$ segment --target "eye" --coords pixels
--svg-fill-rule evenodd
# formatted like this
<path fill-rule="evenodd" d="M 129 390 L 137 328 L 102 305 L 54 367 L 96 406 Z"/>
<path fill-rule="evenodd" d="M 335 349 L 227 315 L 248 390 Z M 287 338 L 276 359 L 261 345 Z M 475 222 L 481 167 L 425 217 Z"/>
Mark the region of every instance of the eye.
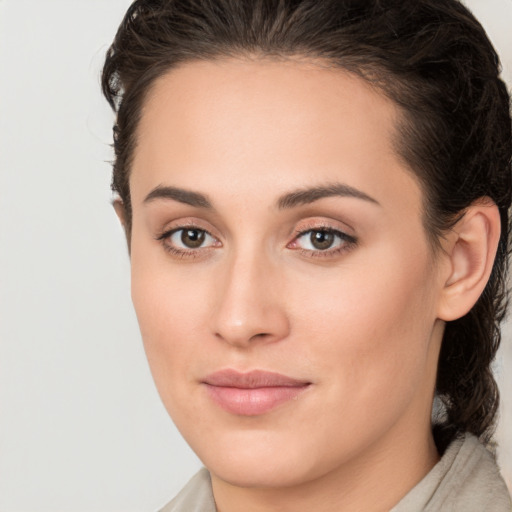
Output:
<path fill-rule="evenodd" d="M 194 249 L 201 247 L 210 236 L 203 230 L 196 229 L 190 228 L 185 228 L 175 231 L 168 239 L 175 245 L 181 245 L 185 248 Z"/>
<path fill-rule="evenodd" d="M 217 246 L 219 243 L 216 238 L 215 238 L 205 230 L 192 226 L 188 227 L 181 227 L 167 232 L 158 237 L 165 249 L 172 253 L 185 256 L 198 250 Z"/>
<path fill-rule="evenodd" d="M 355 238 L 340 231 L 330 228 L 318 228 L 300 232 L 290 246 L 290 248 L 299 250 L 309 255 L 313 256 L 320 255 L 325 256 L 334 255 L 349 249 L 357 243 Z"/>
<path fill-rule="evenodd" d="M 324 230 L 320 231 L 311 231 L 301 236 L 300 238 L 307 247 L 302 247 L 309 250 L 326 250 L 332 248 L 337 242 L 339 246 L 340 241 L 341 243 L 340 237 L 335 235 L 332 231 L 327 231 Z"/>

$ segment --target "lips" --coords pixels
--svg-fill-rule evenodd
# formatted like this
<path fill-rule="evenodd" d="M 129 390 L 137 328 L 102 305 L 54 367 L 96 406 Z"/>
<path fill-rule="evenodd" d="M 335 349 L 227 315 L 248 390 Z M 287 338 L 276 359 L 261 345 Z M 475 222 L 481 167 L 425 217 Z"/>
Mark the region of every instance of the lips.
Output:
<path fill-rule="evenodd" d="M 311 382 L 295 379 L 281 374 L 259 370 L 243 373 L 229 369 L 213 373 L 205 378 L 202 382 L 210 398 L 223 409 L 233 414 L 245 416 L 255 416 L 268 413 L 280 405 L 296 398 L 311 386 Z"/>

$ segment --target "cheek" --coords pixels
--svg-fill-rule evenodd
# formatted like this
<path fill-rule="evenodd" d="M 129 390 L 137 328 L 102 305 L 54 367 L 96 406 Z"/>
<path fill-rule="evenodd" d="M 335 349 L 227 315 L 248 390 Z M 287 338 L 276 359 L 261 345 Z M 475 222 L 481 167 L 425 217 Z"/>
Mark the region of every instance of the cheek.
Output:
<path fill-rule="evenodd" d="M 197 298 L 201 294 L 188 282 L 170 278 L 157 269 L 151 270 L 146 266 L 142 270 L 135 264 L 132 274 L 132 297 L 138 320 L 144 347 L 151 373 L 162 402 L 171 418 L 186 431 L 189 427 L 186 418 L 193 416 L 195 427 L 201 430 L 208 427 L 203 425 L 205 420 L 198 407 L 198 402 L 191 394 L 191 390 L 197 393 L 197 386 L 193 378 L 198 376 L 192 372 L 198 360 L 206 354 L 202 345 L 205 339 L 199 320 L 204 316 L 201 310 L 203 302 Z"/>
<path fill-rule="evenodd" d="M 169 263 L 167 255 L 161 251 L 149 250 L 132 243 L 131 268 L 131 282 L 132 298 L 149 364 L 156 384 L 167 406 L 170 397 L 165 396 L 171 382 L 175 385 L 180 385 L 180 378 L 185 385 L 183 374 L 193 356 L 194 340 L 200 340 L 201 320 L 204 316 L 203 309 L 205 301 L 199 300 L 203 292 L 197 288 L 198 283 L 194 282 L 192 266 L 182 269 L 177 274 Z"/>
<path fill-rule="evenodd" d="M 356 264 L 341 268 L 328 279 L 304 279 L 290 296 L 295 298 L 290 304 L 297 332 L 304 333 L 303 345 L 309 359 L 323 365 L 326 375 L 339 375 L 331 384 L 358 398 L 354 403 L 367 404 L 382 404 L 392 400 L 402 400 L 401 393 L 408 395 L 413 392 L 414 387 L 422 384 L 422 377 L 430 370 L 429 361 L 430 340 L 435 319 L 435 298 L 432 285 L 434 277 L 428 259 L 428 250 L 396 252 L 396 246 L 382 250 L 377 261 L 373 256 L 370 262 L 361 257 Z"/>

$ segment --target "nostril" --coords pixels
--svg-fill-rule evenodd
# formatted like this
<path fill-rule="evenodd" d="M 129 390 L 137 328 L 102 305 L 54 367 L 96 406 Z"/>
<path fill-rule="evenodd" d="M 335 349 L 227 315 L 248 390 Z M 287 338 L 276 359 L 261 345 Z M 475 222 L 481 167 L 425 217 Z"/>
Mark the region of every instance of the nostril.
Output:
<path fill-rule="evenodd" d="M 253 335 L 251 339 L 257 338 L 261 338 L 270 336 L 270 333 L 259 333 L 254 335 Z"/>

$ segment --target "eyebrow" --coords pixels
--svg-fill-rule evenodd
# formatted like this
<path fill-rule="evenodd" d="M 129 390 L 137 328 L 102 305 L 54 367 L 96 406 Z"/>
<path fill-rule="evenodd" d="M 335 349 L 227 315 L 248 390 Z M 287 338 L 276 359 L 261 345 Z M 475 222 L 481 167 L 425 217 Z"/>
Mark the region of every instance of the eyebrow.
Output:
<path fill-rule="evenodd" d="M 365 193 L 355 188 L 345 184 L 339 183 L 329 184 L 329 185 L 300 189 L 284 195 L 279 198 L 277 204 L 279 209 L 287 209 L 302 205 L 309 204 L 324 198 L 336 196 L 357 198 L 381 206 L 378 201 Z"/>
<path fill-rule="evenodd" d="M 357 198 L 377 205 L 381 205 L 378 201 L 365 193 L 355 188 L 345 184 L 337 183 L 322 186 L 300 189 L 284 194 L 278 199 L 277 204 L 278 209 L 288 209 L 303 205 L 312 203 L 321 199 L 336 196 Z M 212 210 L 213 208 L 212 204 L 206 195 L 200 193 L 171 186 L 158 185 L 144 198 L 144 203 L 149 203 L 158 199 L 174 200 L 194 207 Z"/>
<path fill-rule="evenodd" d="M 144 200 L 144 203 L 149 203 L 157 199 L 164 199 L 177 201 L 194 207 L 206 209 L 213 209 L 212 204 L 206 196 L 200 193 L 182 189 L 177 187 L 158 185 L 148 194 Z"/>

